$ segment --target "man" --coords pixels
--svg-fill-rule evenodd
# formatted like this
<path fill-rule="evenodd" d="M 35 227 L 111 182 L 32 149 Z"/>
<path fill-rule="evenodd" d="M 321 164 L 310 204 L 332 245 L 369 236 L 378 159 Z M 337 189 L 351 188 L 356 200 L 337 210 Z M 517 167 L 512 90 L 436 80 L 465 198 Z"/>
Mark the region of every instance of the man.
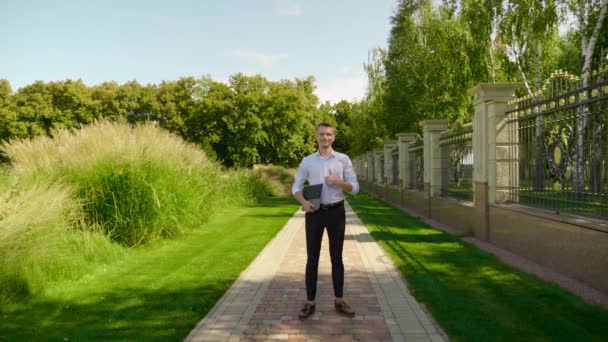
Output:
<path fill-rule="evenodd" d="M 316 139 L 319 147 L 318 151 L 304 158 L 297 171 L 292 189 L 292 193 L 305 212 L 305 223 L 307 254 L 307 259 L 305 277 L 307 296 L 307 300 L 299 314 L 299 319 L 306 319 L 315 313 L 315 300 L 317 285 L 318 267 L 321 245 L 324 229 L 327 228 L 332 269 L 332 277 L 336 311 L 349 317 L 354 317 L 355 311 L 343 300 L 344 269 L 342 257 L 345 229 L 344 191 L 354 194 L 358 193 L 359 187 L 349 156 L 332 150 L 332 144 L 335 139 L 335 132 L 333 126 L 327 123 L 320 123 L 316 131 Z M 312 185 L 323 184 L 321 195 L 321 208 L 314 212 L 314 205 L 303 197 L 303 186 L 305 181 Z"/>

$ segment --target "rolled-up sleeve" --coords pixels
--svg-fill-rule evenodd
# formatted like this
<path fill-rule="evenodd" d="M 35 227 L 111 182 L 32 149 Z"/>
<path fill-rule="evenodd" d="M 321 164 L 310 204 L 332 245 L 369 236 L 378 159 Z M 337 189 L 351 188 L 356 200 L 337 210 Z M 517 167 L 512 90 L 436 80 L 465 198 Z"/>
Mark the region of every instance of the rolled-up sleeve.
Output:
<path fill-rule="evenodd" d="M 352 185 L 352 191 L 348 192 L 351 194 L 357 194 L 359 191 L 359 184 L 351 161 L 350 158 L 346 157 L 346 166 L 344 169 L 344 177 L 347 182 Z"/>
<path fill-rule="evenodd" d="M 305 182 L 308 177 L 308 173 L 307 168 L 305 164 L 305 161 L 302 161 L 299 166 L 296 173 L 294 178 L 294 182 L 292 186 L 292 195 L 294 195 L 298 192 L 302 191 Z"/>

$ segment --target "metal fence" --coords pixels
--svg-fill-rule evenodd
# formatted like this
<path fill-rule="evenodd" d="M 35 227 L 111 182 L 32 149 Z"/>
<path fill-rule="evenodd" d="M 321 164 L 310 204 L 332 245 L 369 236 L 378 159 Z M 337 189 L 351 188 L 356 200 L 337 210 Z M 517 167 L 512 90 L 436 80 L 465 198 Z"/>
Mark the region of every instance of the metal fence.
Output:
<path fill-rule="evenodd" d="M 397 150 L 392 152 L 392 185 L 399 185 L 399 178 L 400 180 L 399 171 L 399 154 L 398 149 L 395 149 Z"/>
<path fill-rule="evenodd" d="M 521 204 L 549 209 L 559 212 L 572 212 L 606 218 L 608 214 L 608 129 L 608 68 L 604 68 L 584 78 L 578 77 L 559 71 L 546 81 L 542 89 L 538 93 L 518 99 L 512 103 L 508 113 L 508 130 L 510 145 L 510 200 Z"/>
<path fill-rule="evenodd" d="M 384 182 L 386 175 L 385 171 L 385 166 L 384 157 L 382 157 L 379 159 L 380 175 L 380 183 L 384 183 Z"/>
<path fill-rule="evenodd" d="M 371 181 L 375 181 L 376 170 L 376 166 L 374 160 L 372 159 L 368 166 L 371 170 L 367 173 L 372 177 L 369 177 L 370 182 Z"/>
<path fill-rule="evenodd" d="M 412 143 L 409 148 L 410 162 L 410 172 L 409 189 L 416 189 L 422 191 L 424 190 L 424 164 L 423 143 L 422 139 L 418 138 L 416 142 Z"/>
<path fill-rule="evenodd" d="M 440 142 L 442 157 L 441 195 L 445 196 L 469 201 L 473 201 L 473 159 L 472 141 L 473 131 L 470 123 L 461 128 L 453 131 L 444 132 L 440 138 Z"/>

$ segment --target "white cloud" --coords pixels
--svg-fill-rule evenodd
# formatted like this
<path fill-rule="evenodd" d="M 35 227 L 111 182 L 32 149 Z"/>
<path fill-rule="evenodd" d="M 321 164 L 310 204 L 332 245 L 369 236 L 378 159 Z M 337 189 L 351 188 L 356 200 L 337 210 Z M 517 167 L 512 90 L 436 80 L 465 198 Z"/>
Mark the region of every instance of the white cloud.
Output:
<path fill-rule="evenodd" d="M 316 82 L 317 88 L 315 92 L 322 102 L 329 101 L 332 103 L 336 103 L 342 100 L 355 101 L 361 100 L 364 97 L 367 85 L 367 78 L 364 74 L 356 76 L 334 77 L 318 77 Z"/>
<path fill-rule="evenodd" d="M 282 16 L 299 16 L 302 14 L 302 10 L 301 6 L 297 3 L 292 2 L 290 3 L 281 2 L 279 10 L 279 15 Z"/>
<path fill-rule="evenodd" d="M 253 51 L 236 50 L 232 52 L 232 55 L 246 60 L 253 63 L 258 64 L 266 68 L 272 67 L 277 64 L 283 59 L 287 58 L 289 56 L 285 53 L 275 54 L 262 53 Z"/>

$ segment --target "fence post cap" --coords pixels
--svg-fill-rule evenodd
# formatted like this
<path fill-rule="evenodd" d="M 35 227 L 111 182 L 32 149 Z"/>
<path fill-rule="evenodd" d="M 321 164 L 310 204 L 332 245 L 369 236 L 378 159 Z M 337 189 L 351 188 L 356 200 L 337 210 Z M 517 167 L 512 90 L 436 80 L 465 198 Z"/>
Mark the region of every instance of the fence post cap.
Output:
<path fill-rule="evenodd" d="M 467 90 L 467 93 L 475 98 L 487 98 L 489 99 L 497 97 L 499 98 L 506 97 L 513 97 L 515 90 L 523 86 L 523 83 L 519 82 L 504 82 L 499 83 L 480 83 L 471 88 Z"/>
<path fill-rule="evenodd" d="M 442 120 L 425 120 L 419 123 L 423 126 L 423 130 L 426 132 L 435 131 L 442 131 L 447 130 L 448 124 L 451 120 L 444 119 Z"/>
<path fill-rule="evenodd" d="M 417 133 L 397 133 L 396 136 L 398 137 L 398 141 L 401 142 L 411 142 L 415 141 L 418 135 Z"/>

